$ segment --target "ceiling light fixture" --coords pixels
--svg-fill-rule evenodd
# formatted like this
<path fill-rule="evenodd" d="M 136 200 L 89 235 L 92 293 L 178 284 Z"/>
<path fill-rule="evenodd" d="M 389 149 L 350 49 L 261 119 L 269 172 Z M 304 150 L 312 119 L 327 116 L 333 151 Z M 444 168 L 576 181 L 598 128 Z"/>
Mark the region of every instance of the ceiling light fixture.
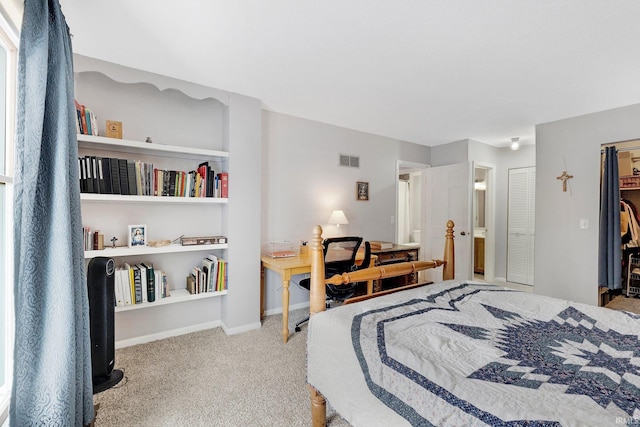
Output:
<path fill-rule="evenodd" d="M 512 141 L 511 146 L 510 146 L 512 150 L 518 150 L 520 146 L 519 139 L 521 138 L 517 137 L 512 137 L 511 140 Z"/>

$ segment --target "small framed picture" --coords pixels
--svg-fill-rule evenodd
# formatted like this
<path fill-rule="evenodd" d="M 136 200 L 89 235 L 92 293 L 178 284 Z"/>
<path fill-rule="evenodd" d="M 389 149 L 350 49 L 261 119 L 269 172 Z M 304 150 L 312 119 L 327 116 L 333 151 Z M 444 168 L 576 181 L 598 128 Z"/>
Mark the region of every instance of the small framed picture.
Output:
<path fill-rule="evenodd" d="M 358 181 L 357 184 L 357 200 L 360 201 L 368 201 L 369 199 L 369 184 L 368 182 L 364 182 Z"/>
<path fill-rule="evenodd" d="M 128 225 L 128 235 L 129 247 L 141 246 L 145 246 L 147 243 L 147 229 L 146 225 Z"/>

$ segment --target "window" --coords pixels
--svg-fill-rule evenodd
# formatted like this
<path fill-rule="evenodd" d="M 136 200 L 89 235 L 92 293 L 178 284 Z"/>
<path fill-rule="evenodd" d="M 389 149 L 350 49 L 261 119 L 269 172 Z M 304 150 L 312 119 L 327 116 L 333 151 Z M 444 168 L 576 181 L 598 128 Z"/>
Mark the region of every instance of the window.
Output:
<path fill-rule="evenodd" d="M 16 98 L 17 49 L 18 39 L 4 15 L 0 12 L 0 423 L 4 423 L 8 414 L 12 369 L 14 319 L 13 312 L 13 233 L 12 208 L 13 189 L 12 185 L 13 165 L 13 149 L 16 106 L 15 102 Z"/>

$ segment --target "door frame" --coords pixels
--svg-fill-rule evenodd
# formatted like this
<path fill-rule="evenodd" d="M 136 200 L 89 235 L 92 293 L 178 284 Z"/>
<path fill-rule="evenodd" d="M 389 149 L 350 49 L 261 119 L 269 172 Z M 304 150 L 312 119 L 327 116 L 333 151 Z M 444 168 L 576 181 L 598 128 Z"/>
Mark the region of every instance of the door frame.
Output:
<path fill-rule="evenodd" d="M 483 169 L 486 171 L 486 176 L 487 184 L 485 196 L 485 226 L 486 230 L 485 239 L 485 245 L 484 280 L 492 283 L 495 279 L 495 248 L 496 236 L 495 232 L 496 226 L 495 221 L 496 199 L 496 168 L 495 164 L 473 161 L 473 173 L 472 182 L 475 183 L 475 172 L 476 168 Z M 472 211 L 472 217 L 476 213 Z"/>
<path fill-rule="evenodd" d="M 430 167 L 430 165 L 421 163 L 401 160 L 396 160 L 395 169 L 395 176 L 394 180 L 395 186 L 395 215 L 393 223 L 394 223 L 394 243 L 398 243 L 399 239 L 398 230 L 399 206 L 399 199 L 398 184 L 400 172 L 401 169 L 408 169 L 406 173 L 417 172 L 422 173 L 424 170 Z M 421 196 L 420 205 L 420 212 L 424 212 L 425 208 L 425 202 L 424 197 Z"/>

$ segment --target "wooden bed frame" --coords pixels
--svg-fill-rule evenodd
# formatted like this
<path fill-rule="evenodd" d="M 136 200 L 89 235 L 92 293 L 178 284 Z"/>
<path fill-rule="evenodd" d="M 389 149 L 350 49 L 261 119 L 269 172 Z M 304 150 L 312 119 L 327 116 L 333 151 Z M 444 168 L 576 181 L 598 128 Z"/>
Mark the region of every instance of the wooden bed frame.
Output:
<path fill-rule="evenodd" d="M 310 300 L 310 316 L 325 310 L 326 306 L 326 292 L 325 283 L 336 285 L 375 280 L 403 275 L 431 268 L 435 268 L 443 265 L 443 280 L 450 280 L 454 278 L 455 269 L 454 260 L 453 221 L 449 220 L 446 226 L 445 244 L 443 260 L 405 262 L 378 267 L 372 267 L 341 275 L 337 275 L 325 280 L 322 229 L 318 224 L 313 230 L 313 236 L 310 247 L 311 271 Z M 322 394 L 313 387 L 308 385 L 310 393 L 312 414 L 312 426 L 317 427 L 326 427 L 326 402 Z M 409 285 L 373 294 L 352 298 L 346 301 L 345 304 L 425 285 L 427 283 Z"/>

